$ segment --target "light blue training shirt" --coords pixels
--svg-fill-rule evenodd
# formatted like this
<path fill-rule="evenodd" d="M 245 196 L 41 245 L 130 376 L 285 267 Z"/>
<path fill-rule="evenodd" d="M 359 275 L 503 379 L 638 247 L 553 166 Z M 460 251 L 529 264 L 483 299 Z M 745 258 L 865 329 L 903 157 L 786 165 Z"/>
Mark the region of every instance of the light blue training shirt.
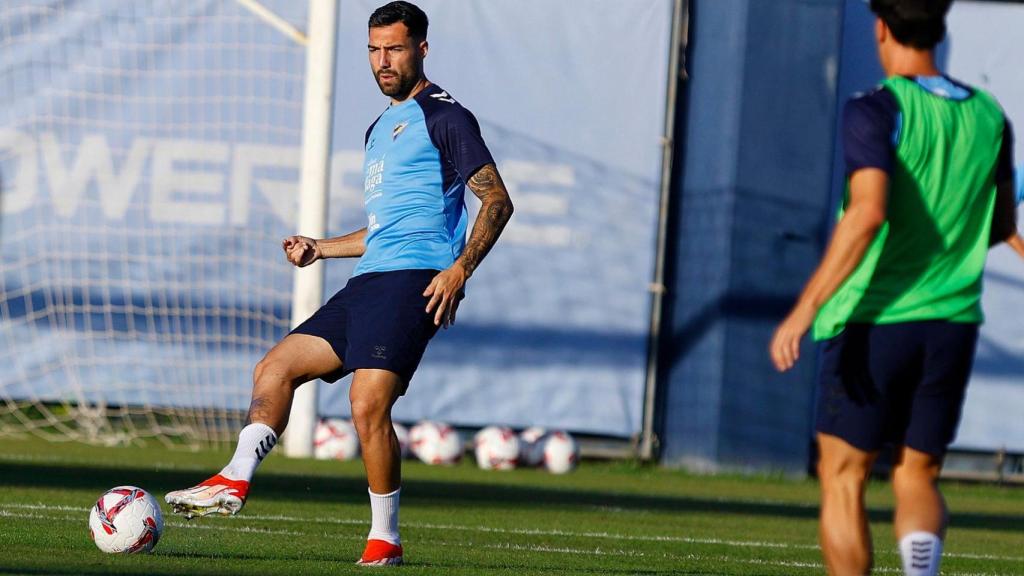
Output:
<path fill-rule="evenodd" d="M 442 88 L 432 84 L 404 102 L 389 106 L 367 130 L 365 141 L 364 180 L 364 205 L 367 216 L 366 249 L 353 274 L 413 269 L 443 270 L 451 266 L 464 250 L 468 216 L 464 202 L 465 184 L 477 170 L 493 161 L 481 135 L 477 119 Z"/>

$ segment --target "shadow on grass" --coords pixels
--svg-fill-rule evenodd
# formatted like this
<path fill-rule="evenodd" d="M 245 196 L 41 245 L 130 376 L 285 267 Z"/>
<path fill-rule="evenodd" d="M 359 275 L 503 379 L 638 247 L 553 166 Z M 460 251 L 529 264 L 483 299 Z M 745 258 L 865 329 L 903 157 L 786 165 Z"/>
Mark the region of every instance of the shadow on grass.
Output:
<path fill-rule="evenodd" d="M 692 497 L 643 496 L 616 492 L 613 486 L 601 491 L 565 488 L 561 489 L 459 481 L 453 478 L 449 481 L 417 479 L 406 479 L 402 502 L 415 506 L 429 506 L 455 510 L 461 508 L 496 509 L 535 508 L 564 512 L 579 507 L 597 507 L 641 511 L 717 514 L 757 516 L 812 520 L 818 517 L 817 507 L 798 504 Z M 195 484 L 200 478 L 193 472 L 139 468 L 105 468 L 33 463 L 4 463 L 0 468 L 0 486 L 19 486 L 31 488 L 88 489 L 98 494 L 111 487 L 128 482 L 145 487 L 158 495 Z M 364 478 L 353 476 L 300 476 L 264 471 L 258 475 L 253 494 L 262 499 L 301 502 L 332 502 L 357 505 L 366 504 L 366 484 Z M 952 511 L 951 524 L 955 527 L 1015 532 L 1024 524 L 1024 514 L 994 514 Z M 891 520 L 892 510 L 875 508 L 869 511 L 871 521 L 885 522 Z"/>

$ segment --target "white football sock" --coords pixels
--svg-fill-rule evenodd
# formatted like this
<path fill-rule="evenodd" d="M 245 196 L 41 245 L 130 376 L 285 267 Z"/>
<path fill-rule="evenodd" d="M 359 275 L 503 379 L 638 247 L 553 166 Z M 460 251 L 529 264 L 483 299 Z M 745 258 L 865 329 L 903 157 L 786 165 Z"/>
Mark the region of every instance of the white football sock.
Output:
<path fill-rule="evenodd" d="M 370 498 L 372 516 L 371 529 L 367 538 L 368 540 L 372 539 L 383 540 L 395 545 L 401 545 L 398 528 L 399 514 L 399 498 L 401 489 L 400 488 L 388 494 L 379 495 L 368 490 Z"/>
<path fill-rule="evenodd" d="M 240 433 L 236 450 L 230 462 L 219 474 L 229 479 L 250 482 L 257 467 L 260 463 L 277 443 L 277 436 L 273 429 L 265 424 L 259 423 L 253 423 L 244 427 Z"/>
<path fill-rule="evenodd" d="M 900 540 L 899 547 L 903 563 L 905 576 L 938 576 L 943 543 L 937 535 L 926 532 L 920 531 L 908 534 Z"/>

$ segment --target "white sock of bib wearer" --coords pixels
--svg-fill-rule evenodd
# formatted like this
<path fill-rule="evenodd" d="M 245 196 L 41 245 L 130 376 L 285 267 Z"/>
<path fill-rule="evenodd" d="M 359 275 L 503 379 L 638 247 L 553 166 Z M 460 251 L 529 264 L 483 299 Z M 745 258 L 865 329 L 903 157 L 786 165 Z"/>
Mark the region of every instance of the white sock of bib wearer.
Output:
<path fill-rule="evenodd" d="M 372 516 L 370 532 L 367 539 L 383 540 L 395 545 L 401 545 L 398 528 L 399 514 L 399 499 L 401 488 L 387 494 L 379 495 L 368 490 L 370 499 Z"/>
<path fill-rule="evenodd" d="M 240 433 L 236 450 L 230 462 L 223 469 L 220 474 L 229 479 L 250 482 L 256 469 L 260 463 L 277 443 L 277 436 L 273 429 L 265 424 L 259 423 L 253 423 L 244 427 Z"/>
<path fill-rule="evenodd" d="M 911 533 L 903 537 L 898 544 L 902 558 L 905 576 L 938 576 L 943 543 L 937 535 L 921 531 Z"/>

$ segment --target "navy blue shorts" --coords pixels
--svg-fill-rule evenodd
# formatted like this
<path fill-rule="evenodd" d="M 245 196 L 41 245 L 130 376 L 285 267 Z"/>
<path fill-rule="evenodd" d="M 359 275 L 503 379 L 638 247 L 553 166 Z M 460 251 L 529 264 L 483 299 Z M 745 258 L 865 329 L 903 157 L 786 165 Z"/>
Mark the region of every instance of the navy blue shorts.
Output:
<path fill-rule="evenodd" d="M 825 342 L 820 367 L 816 430 L 842 439 L 856 448 L 868 452 L 878 451 L 884 444 L 905 445 L 915 450 L 941 457 L 955 437 L 978 338 L 978 325 L 943 321 L 920 321 L 885 325 L 849 324 L 841 334 Z"/>
<path fill-rule="evenodd" d="M 429 298 L 422 295 L 439 271 L 433 270 L 401 270 L 395 271 L 366 273 L 354 277 L 311 317 L 297 327 L 291 332 L 321 337 L 329 343 L 342 363 L 342 369 L 320 377 L 330 383 L 358 369 L 384 369 L 398 374 L 402 378 L 404 394 L 428 344 L 438 328 L 433 321 L 433 315 L 425 312 Z"/>

